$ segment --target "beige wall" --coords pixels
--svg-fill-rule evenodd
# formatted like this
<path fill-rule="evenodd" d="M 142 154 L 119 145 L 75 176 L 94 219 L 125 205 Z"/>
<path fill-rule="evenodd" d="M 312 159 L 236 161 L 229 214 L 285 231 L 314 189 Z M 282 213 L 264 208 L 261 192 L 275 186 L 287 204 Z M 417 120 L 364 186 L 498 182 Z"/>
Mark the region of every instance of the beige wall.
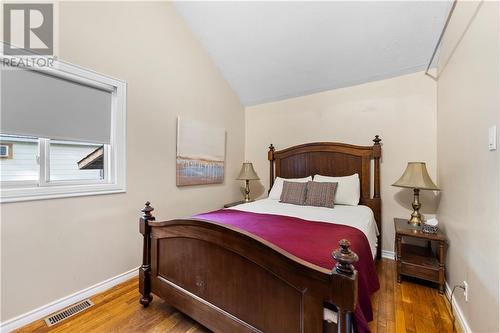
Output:
<path fill-rule="evenodd" d="M 393 217 L 408 217 L 412 194 L 411 190 L 401 190 L 390 185 L 402 175 L 408 161 L 426 161 L 431 176 L 435 179 L 436 172 L 436 86 L 434 81 L 421 72 L 394 78 L 365 84 L 246 108 L 246 137 L 245 158 L 253 162 L 261 180 L 261 185 L 253 184 L 254 195 L 264 193 L 263 185 L 267 190 L 269 182 L 267 148 L 271 142 L 279 149 L 302 143 L 318 141 L 334 141 L 351 143 L 361 145 L 370 145 L 376 133 L 381 136 L 383 145 L 381 172 L 381 182 L 383 230 L 383 249 L 392 251 L 394 240 Z M 432 192 L 424 192 L 422 196 L 424 205 L 423 212 L 431 213 L 435 211 L 436 201 Z"/>
<path fill-rule="evenodd" d="M 473 332 L 499 332 L 499 201 L 499 177 L 500 171 L 498 151 L 488 151 L 488 128 L 493 125 L 499 126 L 500 100 L 499 2 L 485 2 L 474 17 L 478 2 L 466 3 L 460 1 L 443 42 L 443 51 L 440 61 L 438 88 L 438 177 L 442 192 L 438 215 L 449 239 L 448 269 L 447 280 L 451 287 L 465 280 L 469 283 L 469 303 L 465 302 L 461 292 L 456 292 L 456 298 Z"/>
<path fill-rule="evenodd" d="M 67 61 L 128 81 L 127 172 L 128 189 L 126 194 L 96 196 L 6 204 L 1 205 L 1 269 L 2 279 L 1 320 L 5 320 L 134 268 L 140 264 L 141 246 L 137 218 L 144 202 L 150 199 L 156 210 L 156 215 L 162 219 L 184 216 L 221 207 L 223 203 L 241 198 L 240 183 L 235 180 L 244 156 L 244 113 L 238 99 L 172 6 L 165 2 L 140 3 L 94 2 L 83 3 L 63 2 L 60 6 L 60 58 Z M 226 172 L 224 185 L 177 188 L 175 182 L 176 115 L 192 117 L 225 128 L 227 132 Z"/>

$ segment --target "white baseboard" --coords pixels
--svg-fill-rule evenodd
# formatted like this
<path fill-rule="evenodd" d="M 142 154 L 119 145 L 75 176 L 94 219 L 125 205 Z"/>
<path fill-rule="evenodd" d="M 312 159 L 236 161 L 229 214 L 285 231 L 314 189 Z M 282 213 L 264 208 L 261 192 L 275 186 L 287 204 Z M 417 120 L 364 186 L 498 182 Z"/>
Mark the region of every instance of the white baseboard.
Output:
<path fill-rule="evenodd" d="M 138 268 L 133 269 L 101 282 L 72 294 L 59 299 L 28 312 L 0 323 L 0 332 L 5 333 L 21 327 L 40 319 L 50 314 L 65 308 L 84 299 L 88 298 L 106 290 L 114 286 L 132 278 L 138 275 Z"/>
<path fill-rule="evenodd" d="M 454 298 L 452 301 L 454 312 L 454 314 L 461 328 L 464 333 L 472 333 L 472 331 L 458 303 Z M 445 286 L 446 294 L 449 300 L 451 297 L 451 289 L 448 283 L 449 282 L 445 282 Z M 456 296 L 456 291 L 455 294 Z"/>
<path fill-rule="evenodd" d="M 395 253 L 393 251 L 383 250 L 382 251 L 382 258 L 384 258 L 394 260 L 395 258 Z"/>

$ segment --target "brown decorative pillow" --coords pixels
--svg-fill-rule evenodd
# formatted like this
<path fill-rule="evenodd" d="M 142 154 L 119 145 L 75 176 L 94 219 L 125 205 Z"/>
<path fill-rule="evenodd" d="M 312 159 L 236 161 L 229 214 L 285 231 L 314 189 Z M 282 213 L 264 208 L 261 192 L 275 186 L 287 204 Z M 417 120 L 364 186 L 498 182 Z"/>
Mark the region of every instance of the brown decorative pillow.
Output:
<path fill-rule="evenodd" d="M 280 199 L 280 202 L 293 204 L 300 205 L 304 205 L 305 199 L 306 199 L 306 195 L 307 183 L 292 182 L 284 181 L 283 184 L 283 188 Z"/>
<path fill-rule="evenodd" d="M 305 205 L 312 206 L 323 207 L 334 208 L 334 201 L 337 187 L 338 183 L 334 182 L 327 183 L 310 181 L 307 184 L 307 194 L 305 202 Z"/>

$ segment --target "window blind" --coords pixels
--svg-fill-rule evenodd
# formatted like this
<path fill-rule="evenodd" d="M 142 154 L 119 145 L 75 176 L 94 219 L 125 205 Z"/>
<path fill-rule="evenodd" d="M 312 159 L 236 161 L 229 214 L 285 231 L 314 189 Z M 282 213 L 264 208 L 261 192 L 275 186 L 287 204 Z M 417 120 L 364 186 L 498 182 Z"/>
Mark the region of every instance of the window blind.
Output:
<path fill-rule="evenodd" d="M 5 134 L 30 136 L 61 140 L 108 144 L 110 143 L 111 129 L 112 91 L 107 90 L 38 71 L 25 69 L 16 69 L 4 66 L 0 71 L 1 98 L 0 109 L 0 131 Z"/>

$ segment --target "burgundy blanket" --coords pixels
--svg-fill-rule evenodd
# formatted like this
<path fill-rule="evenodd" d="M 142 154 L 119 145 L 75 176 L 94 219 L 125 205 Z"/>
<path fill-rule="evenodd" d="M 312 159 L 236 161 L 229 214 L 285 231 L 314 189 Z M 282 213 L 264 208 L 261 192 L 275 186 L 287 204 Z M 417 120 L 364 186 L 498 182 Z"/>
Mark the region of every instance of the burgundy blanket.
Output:
<path fill-rule="evenodd" d="M 360 260 L 354 265 L 358 271 L 358 299 L 357 306 L 354 316 L 354 324 L 357 332 L 370 332 L 367 323 L 373 319 L 370 296 L 379 289 L 379 282 L 369 243 L 364 233 L 357 229 L 349 226 L 322 222 L 315 222 L 292 217 L 270 214 L 263 214 L 224 209 L 194 216 L 194 217 L 232 226 L 251 233 L 270 242 L 295 256 L 314 264 L 330 270 L 334 267 L 335 263 L 331 256 L 331 252 L 337 248 L 340 240 L 345 238 L 350 241 L 352 250 L 358 254 Z"/>

